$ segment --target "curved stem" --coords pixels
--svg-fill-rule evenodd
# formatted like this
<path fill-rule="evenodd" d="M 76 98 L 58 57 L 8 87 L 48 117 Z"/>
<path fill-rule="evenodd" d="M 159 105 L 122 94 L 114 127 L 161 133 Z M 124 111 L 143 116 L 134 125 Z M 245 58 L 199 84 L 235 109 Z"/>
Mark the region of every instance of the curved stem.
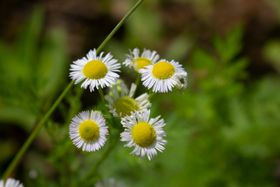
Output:
<path fill-rule="evenodd" d="M 44 124 L 49 118 L 59 104 L 65 96 L 70 89 L 74 83 L 74 81 L 71 81 L 66 87 L 53 104 L 37 125 L 32 131 L 28 138 L 24 143 L 23 145 L 17 153 L 16 155 L 5 171 L 3 175 L 3 179 L 7 179 L 11 174 L 22 158 L 24 154 L 42 128 Z M 97 53 L 99 53 L 108 42 L 128 18 L 136 9 L 142 2 L 144 0 L 138 0 L 136 3 L 126 14 L 114 28 L 110 33 L 104 40 L 97 49 Z"/>

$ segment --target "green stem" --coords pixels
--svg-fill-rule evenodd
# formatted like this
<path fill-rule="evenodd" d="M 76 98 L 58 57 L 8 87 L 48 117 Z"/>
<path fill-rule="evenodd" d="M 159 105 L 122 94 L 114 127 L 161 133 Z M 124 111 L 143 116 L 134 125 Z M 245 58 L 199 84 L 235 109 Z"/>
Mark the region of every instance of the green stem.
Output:
<path fill-rule="evenodd" d="M 108 157 L 115 147 L 118 141 L 117 142 L 117 138 L 112 138 L 111 142 L 110 142 L 109 146 L 105 151 L 101 157 L 96 163 L 94 167 L 93 167 L 91 171 L 89 171 L 83 179 L 82 181 L 88 181 L 87 183 L 90 185 L 95 182 L 96 178 L 95 177 L 99 168 L 102 164 Z"/>
<path fill-rule="evenodd" d="M 135 82 L 136 88 L 132 97 L 134 97 L 139 86 L 139 84 L 141 80 L 141 76 L 142 75 L 138 74 Z"/>
<path fill-rule="evenodd" d="M 7 179 L 10 175 L 19 162 L 30 145 L 42 128 L 44 123 L 46 122 L 55 109 L 59 104 L 64 97 L 73 85 L 74 81 L 71 81 L 63 91 L 51 107 L 43 117 L 36 127 L 35 127 L 30 135 L 16 155 L 6 170 L 3 175 L 3 179 Z"/>
<path fill-rule="evenodd" d="M 22 158 L 24 154 L 30 145 L 38 134 L 42 128 L 44 124 L 49 118 L 59 104 L 65 96 L 70 89 L 74 83 L 74 81 L 71 81 L 66 87 L 50 108 L 37 125 L 32 131 L 28 138 L 18 152 L 6 170 L 3 175 L 3 179 L 7 179 L 11 174 Z M 142 2 L 144 0 L 138 0 L 136 3 L 127 13 L 115 27 L 100 45 L 97 49 L 97 53 L 99 53 L 108 42 L 128 18 L 136 9 Z"/>
<path fill-rule="evenodd" d="M 100 45 L 97 49 L 97 53 L 99 53 L 102 48 L 103 50 L 103 48 L 106 44 L 112 37 L 115 33 L 123 24 L 127 19 L 138 7 L 143 1 L 144 0 L 138 0 L 135 4 L 125 15 L 119 22 L 111 32 Z"/>
<path fill-rule="evenodd" d="M 152 100 L 153 96 L 154 98 L 155 93 L 150 91 L 149 94 L 149 99 Z"/>
<path fill-rule="evenodd" d="M 102 102 L 105 102 L 105 97 L 102 89 L 100 89 L 102 88 L 98 89 L 99 94 L 102 100 Z"/>

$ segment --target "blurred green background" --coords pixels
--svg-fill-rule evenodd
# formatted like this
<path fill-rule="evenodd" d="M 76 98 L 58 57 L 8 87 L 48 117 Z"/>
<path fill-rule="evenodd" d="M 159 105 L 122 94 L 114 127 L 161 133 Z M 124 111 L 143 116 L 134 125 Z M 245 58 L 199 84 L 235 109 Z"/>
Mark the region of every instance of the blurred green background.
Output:
<path fill-rule="evenodd" d="M 122 142 L 118 144 L 98 169 L 97 175 L 92 177 L 92 181 L 84 181 L 83 177 L 94 167 L 104 150 L 94 153 L 83 153 L 74 147 L 68 136 L 68 129 L 71 118 L 81 110 L 89 109 L 98 103 L 98 94 L 82 90 L 76 85 L 55 111 L 43 130 L 30 147 L 13 175 L 28 187 L 86 186 L 92 182 L 100 186 L 108 186 L 111 182 L 116 186 L 152 187 L 156 186 L 171 187 L 257 187 L 273 187 L 280 186 L 280 65 L 280 0 L 156 0 L 152 1 L 146 0 L 103 50 L 111 51 L 114 56 L 123 61 L 128 50 L 134 47 L 156 49 L 163 58 L 174 59 L 182 63 L 188 72 L 188 89 L 167 94 L 156 94 L 152 99 L 154 116 L 161 114 L 166 121 L 167 141 L 166 150 L 151 161 L 134 157 L 129 154 L 131 150 L 124 148 Z M 85 55 L 88 50 L 97 47 L 135 1 L 125 0 L 84 0 L 78 1 L 68 0 L 48 1 L 28 0 L 24 1 L 12 0 L 0 1 L 0 174 L 2 174 L 35 125 L 69 81 L 69 63 Z M 134 81 L 132 72 L 124 68 L 122 76 L 129 82 Z M 142 86 L 138 93 L 145 91 Z"/>

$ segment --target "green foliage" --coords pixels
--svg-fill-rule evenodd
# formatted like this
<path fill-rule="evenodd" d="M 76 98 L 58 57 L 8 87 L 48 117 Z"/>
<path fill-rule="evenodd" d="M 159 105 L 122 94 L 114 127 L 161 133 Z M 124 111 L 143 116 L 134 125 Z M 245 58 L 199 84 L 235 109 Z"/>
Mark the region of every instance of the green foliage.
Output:
<path fill-rule="evenodd" d="M 280 142 L 275 140 L 280 129 L 279 120 L 280 103 L 278 95 L 280 87 L 275 87 L 280 79 L 275 77 L 265 79 L 253 84 L 245 85 L 242 81 L 247 77 L 245 69 L 248 63 L 247 59 L 238 55 L 242 47 L 241 42 L 242 35 L 237 27 L 224 38 L 215 38 L 214 43 L 214 53 L 210 53 L 198 48 L 191 54 L 192 63 L 189 87 L 184 93 L 176 92 L 170 96 L 164 95 L 156 99 L 160 111 L 165 113 L 167 123 L 168 140 L 167 151 L 163 153 L 155 163 L 156 167 L 144 172 L 141 179 L 149 182 L 146 186 L 156 186 L 158 181 L 152 179 L 156 176 L 161 177 L 161 186 L 233 186 L 276 186 L 273 177 L 275 159 L 279 154 Z"/>
<path fill-rule="evenodd" d="M 239 80 L 246 78 L 246 74 L 244 69 L 248 63 L 246 58 L 238 56 L 241 48 L 242 30 L 238 27 L 229 32 L 225 38 L 216 37 L 214 41 L 214 50 L 215 54 L 211 54 L 201 49 L 195 50 L 192 56 L 192 60 L 195 72 L 200 85 L 198 86 L 202 89 L 204 89 L 208 92 L 216 92 L 214 95 L 221 94 L 228 94 L 228 96 L 236 94 L 240 90 L 242 86 Z M 204 81 L 202 80 L 206 78 L 211 80 Z M 217 92 L 218 88 L 219 92 Z"/>
<path fill-rule="evenodd" d="M 82 109 L 82 90 L 77 87 L 70 93 L 56 111 L 55 117 L 47 123 L 43 132 L 36 142 L 36 146 L 28 152 L 25 161 L 22 165 L 23 172 L 21 176 L 25 185 L 30 187 L 37 186 L 45 187 L 54 186 L 92 186 L 98 181 L 113 178 L 128 186 L 140 187 L 144 186 L 181 187 L 189 186 L 194 187 L 219 187 L 223 186 L 236 187 L 268 187 L 277 186 L 273 173 L 277 170 L 276 162 L 280 154 L 280 141 L 277 141 L 280 128 L 279 124 L 280 100 L 279 76 L 266 76 L 260 80 L 249 81 L 246 69 L 249 62 L 247 58 L 241 55 L 243 31 L 242 27 L 236 27 L 223 37 L 215 37 L 211 49 L 193 48 L 190 54 L 185 54 L 192 47 L 190 37 L 183 33 L 173 40 L 166 53 L 167 57 L 189 63 L 186 67 L 189 75 L 188 88 L 182 92 L 174 92 L 170 94 L 155 94 L 152 99 L 154 116 L 161 114 L 167 123 L 166 127 L 168 144 L 165 151 L 151 161 L 131 156 L 128 149 L 124 149 L 119 140 L 112 140 L 100 151 L 93 153 L 85 153 L 78 150 L 73 146 L 68 136 L 68 129 L 71 118 Z M 44 35 L 42 33 L 43 13 L 42 9 L 37 9 L 12 47 L 0 41 L 0 122 L 16 123 L 29 130 L 41 113 L 46 110 L 66 79 L 66 72 L 68 68 L 66 61 L 64 33 L 59 30 L 54 30 Z M 124 43 L 115 40 L 110 43 L 108 48 L 119 57 L 124 53 L 128 46 L 140 45 L 148 48 L 158 43 L 161 37 L 162 31 L 159 14 L 143 9 L 136 14 L 134 19 L 127 23 Z M 264 51 L 265 56 L 277 67 L 280 59 L 278 52 L 279 42 L 266 44 Z M 0 146 L 0 161 L 5 160 L 15 153 L 15 142 L 9 141 L 1 141 Z M 108 157 L 97 170 L 90 180 L 85 180 L 85 176 L 89 175 L 112 144 L 118 142 Z M 112 132 L 117 138 L 121 129 Z M 96 108 L 102 109 L 103 105 L 98 101 Z M 43 35 L 43 42 L 39 39 Z"/>
<path fill-rule="evenodd" d="M 61 89 L 61 85 L 65 84 L 66 76 L 67 66 L 65 47 L 65 33 L 59 29 L 54 29 L 43 34 L 44 12 L 39 6 L 32 14 L 30 19 L 26 23 L 12 45 L 8 44 L 3 41 L 0 41 L 0 100 L 0 123 L 8 124 L 7 126 L 1 125 L 0 130 L 8 129 L 10 124 L 29 133 L 34 126 L 36 122 L 46 110 L 56 95 Z M 23 142 L 15 142 L 13 135 L 7 140 L 1 141 L 0 147 L 1 151 L 0 162 L 6 161 L 13 157 L 18 150 L 18 146 Z"/>
<path fill-rule="evenodd" d="M 266 44 L 263 50 L 263 52 L 265 59 L 273 65 L 278 72 L 279 74 L 280 70 L 280 41 L 276 40 L 272 41 L 271 41 Z"/>
<path fill-rule="evenodd" d="M 133 21 L 129 21 L 126 25 L 126 30 L 127 32 L 125 36 L 125 42 L 129 45 L 134 47 L 135 45 L 139 47 L 147 47 L 152 46 L 152 45 L 157 43 L 160 39 L 161 34 L 162 30 L 162 27 L 159 13 L 152 9 L 156 6 L 151 2 L 146 1 L 143 6 L 147 6 L 144 8 L 140 7 L 135 14 L 134 19 Z"/>
<path fill-rule="evenodd" d="M 280 146 L 280 142 L 276 141 L 271 137 L 276 137 L 280 129 L 279 122 L 280 99 L 278 94 L 280 88 L 274 86 L 279 82 L 279 78 L 267 78 L 254 85 L 253 90 L 242 97 L 231 100 L 230 106 L 231 112 L 229 117 L 231 122 L 231 126 L 225 128 L 225 137 L 232 143 L 236 144 L 240 150 L 244 155 L 252 157 L 267 158 L 273 158 L 273 156 L 279 154 Z"/>
<path fill-rule="evenodd" d="M 8 45 L 1 41 L 0 44 L 0 70 L 1 74 L 0 81 L 0 121 L 15 122 L 22 125 L 26 128 L 29 129 L 36 119 L 48 106 L 50 101 L 60 89 L 60 87 L 66 79 L 65 74 L 67 67 L 65 49 L 64 50 L 65 40 L 62 30 L 55 29 L 47 33 L 43 40 L 39 40 L 42 34 L 43 10 L 38 7 L 33 13 L 30 19 L 26 24 L 19 36 L 14 43 L 14 45 Z"/>

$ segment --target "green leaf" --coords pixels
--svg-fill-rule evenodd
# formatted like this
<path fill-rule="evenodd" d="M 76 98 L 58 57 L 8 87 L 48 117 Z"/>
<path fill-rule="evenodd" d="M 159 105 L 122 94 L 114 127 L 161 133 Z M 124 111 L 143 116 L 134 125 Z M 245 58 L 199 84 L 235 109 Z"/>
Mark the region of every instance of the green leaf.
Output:
<path fill-rule="evenodd" d="M 194 65 L 195 68 L 199 69 L 208 70 L 206 71 L 211 71 L 215 68 L 216 64 L 216 59 L 210 54 L 201 49 L 196 49 L 198 50 L 195 50 L 192 56 L 192 61 Z"/>
<path fill-rule="evenodd" d="M 31 64 L 35 63 L 37 54 L 38 52 L 39 38 L 42 30 L 43 16 L 43 10 L 40 6 L 34 9 L 34 10 L 31 17 L 26 24 L 23 30 L 19 35 L 18 40 L 17 38 L 17 43 L 18 61 L 19 64 L 31 65 Z M 33 70 L 32 67 L 30 71 Z"/>
<path fill-rule="evenodd" d="M 0 121 L 15 122 L 20 125 L 24 125 L 24 128 L 30 128 L 44 107 L 49 104 L 50 100 L 57 92 L 66 79 L 65 73 L 67 69 L 65 46 L 64 32 L 58 30 L 54 30 L 50 33 L 47 32 L 47 37 L 40 36 L 43 19 L 43 11 L 40 7 L 35 9 L 27 25 L 22 30 L 14 46 L 0 42 L 0 71 L 1 75 L 0 80 Z M 43 42 L 41 44 L 41 38 L 43 38 Z"/>
<path fill-rule="evenodd" d="M 223 63 L 227 63 L 231 61 L 240 51 L 242 46 L 241 43 L 242 42 L 243 30 L 241 26 L 237 26 L 229 32 L 228 32 L 224 38 L 218 37 L 217 36 L 214 40 L 214 44 L 215 48 Z"/>
<path fill-rule="evenodd" d="M 56 93 L 57 90 L 61 90 L 59 88 L 65 80 L 64 76 L 65 76 L 68 69 L 69 69 L 67 61 L 65 49 L 64 48 L 65 44 L 65 40 L 64 33 L 60 30 L 54 30 L 48 34 L 43 43 L 44 44 L 40 53 L 40 56 L 36 65 L 37 69 L 35 82 L 36 82 L 39 98 L 45 98 Z"/>

